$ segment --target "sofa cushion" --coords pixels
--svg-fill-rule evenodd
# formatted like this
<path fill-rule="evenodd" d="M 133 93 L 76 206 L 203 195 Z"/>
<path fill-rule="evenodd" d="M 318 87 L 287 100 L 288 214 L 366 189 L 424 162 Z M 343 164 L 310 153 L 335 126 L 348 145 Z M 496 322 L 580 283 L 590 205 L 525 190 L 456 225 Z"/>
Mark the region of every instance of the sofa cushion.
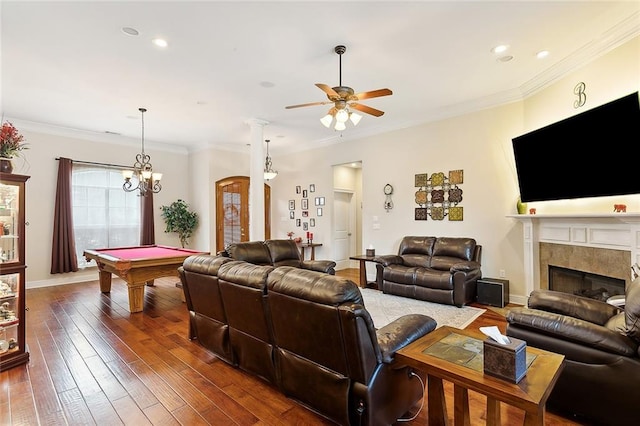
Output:
<path fill-rule="evenodd" d="M 430 263 L 431 257 L 426 255 L 420 254 L 404 254 L 400 256 L 404 265 L 410 267 L 421 267 L 426 268 L 430 267 Z"/>
<path fill-rule="evenodd" d="M 453 283 L 450 273 L 426 268 L 416 268 L 415 281 L 416 286 L 430 288 L 434 289 L 451 290 L 453 289 Z"/>
<path fill-rule="evenodd" d="M 635 341 L 640 343 L 640 277 L 635 279 L 632 283 L 630 283 L 626 292 L 625 305 L 625 311 L 626 335 L 634 339 Z"/>
<path fill-rule="evenodd" d="M 456 258 L 464 260 L 472 260 L 477 242 L 471 238 L 441 237 L 435 241 L 433 252 L 433 256 L 443 256 Z"/>
<path fill-rule="evenodd" d="M 413 285 L 415 281 L 416 270 L 420 268 L 416 267 L 410 267 L 402 265 L 397 265 L 393 264 L 388 266 L 384 268 L 383 273 L 383 278 L 385 281 L 389 281 L 402 284 Z"/>
<path fill-rule="evenodd" d="M 299 267 L 301 261 L 300 252 L 296 244 L 293 240 L 266 240 L 264 243 L 267 247 L 270 253 L 270 257 L 274 266 L 292 266 Z"/>
<path fill-rule="evenodd" d="M 343 303 L 350 302 L 364 305 L 361 293 L 356 285 L 351 281 L 345 278 L 314 271 L 307 270 L 291 267 L 279 267 L 269 274 L 267 281 L 269 290 L 317 303 L 335 306 Z"/>
<path fill-rule="evenodd" d="M 405 236 L 402 240 L 400 244 L 398 254 L 402 256 L 406 254 L 417 254 L 421 255 L 432 256 L 434 244 L 436 240 L 436 237 L 417 236 Z"/>
<path fill-rule="evenodd" d="M 444 256 L 433 256 L 431 259 L 431 268 L 436 270 L 443 271 L 450 271 L 453 266 L 461 263 L 462 259 L 458 257 Z"/>
<path fill-rule="evenodd" d="M 261 241 L 252 241 L 250 242 L 232 243 L 226 250 L 230 257 L 234 259 L 247 262 L 258 265 L 271 265 L 271 256 L 268 247 Z"/>

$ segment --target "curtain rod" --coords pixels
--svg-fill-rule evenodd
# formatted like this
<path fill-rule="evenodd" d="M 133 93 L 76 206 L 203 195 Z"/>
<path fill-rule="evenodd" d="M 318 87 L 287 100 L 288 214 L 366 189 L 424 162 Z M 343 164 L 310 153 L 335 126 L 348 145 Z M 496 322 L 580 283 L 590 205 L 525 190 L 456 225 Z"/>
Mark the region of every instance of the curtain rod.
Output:
<path fill-rule="evenodd" d="M 112 168 L 131 169 L 133 168 L 130 166 L 126 166 L 114 164 L 105 163 L 93 162 L 79 160 L 75 160 L 71 159 L 72 162 L 75 163 L 100 166 Z M 60 158 L 58 157 L 54 159 L 59 162 Z"/>

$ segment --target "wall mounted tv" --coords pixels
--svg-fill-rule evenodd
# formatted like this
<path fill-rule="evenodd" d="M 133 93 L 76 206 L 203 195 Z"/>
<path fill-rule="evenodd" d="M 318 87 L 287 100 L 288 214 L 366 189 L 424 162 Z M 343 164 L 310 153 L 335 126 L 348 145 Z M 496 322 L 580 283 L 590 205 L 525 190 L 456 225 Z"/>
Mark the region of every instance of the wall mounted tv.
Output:
<path fill-rule="evenodd" d="M 539 129 L 512 139 L 516 167 L 521 199 L 525 202 L 635 194 L 640 194 L 640 111 L 639 92 L 629 95 Z"/>

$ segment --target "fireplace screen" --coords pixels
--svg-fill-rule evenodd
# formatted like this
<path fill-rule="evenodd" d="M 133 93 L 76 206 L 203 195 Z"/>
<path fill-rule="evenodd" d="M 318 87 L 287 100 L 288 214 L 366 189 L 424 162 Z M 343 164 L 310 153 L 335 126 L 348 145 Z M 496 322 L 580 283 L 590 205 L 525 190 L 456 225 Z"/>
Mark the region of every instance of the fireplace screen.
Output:
<path fill-rule="evenodd" d="M 557 291 L 579 295 L 605 301 L 610 297 L 616 295 L 623 295 L 625 292 L 625 281 L 621 279 L 594 274 L 582 271 L 549 265 L 549 289 Z"/>

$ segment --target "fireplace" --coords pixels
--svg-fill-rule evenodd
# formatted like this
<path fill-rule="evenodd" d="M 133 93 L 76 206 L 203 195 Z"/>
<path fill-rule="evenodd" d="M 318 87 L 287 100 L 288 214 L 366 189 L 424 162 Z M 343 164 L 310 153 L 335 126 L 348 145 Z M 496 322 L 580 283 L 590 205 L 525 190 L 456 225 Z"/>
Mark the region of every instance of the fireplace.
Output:
<path fill-rule="evenodd" d="M 520 290 L 511 286 L 513 292 L 524 291 L 522 295 L 517 293 L 509 295 L 512 302 L 526 304 L 528 295 L 535 289 L 549 289 L 549 265 L 582 271 L 597 275 L 616 278 L 624 281 L 627 286 L 631 281 L 631 266 L 640 262 L 640 213 L 575 213 L 560 214 L 508 215 L 523 224 L 523 238 L 524 288 Z"/>
<path fill-rule="evenodd" d="M 623 295 L 625 292 L 625 280 L 573 269 L 549 265 L 549 289 L 583 296 L 599 300 L 606 301 L 609 297 L 617 295 Z"/>

